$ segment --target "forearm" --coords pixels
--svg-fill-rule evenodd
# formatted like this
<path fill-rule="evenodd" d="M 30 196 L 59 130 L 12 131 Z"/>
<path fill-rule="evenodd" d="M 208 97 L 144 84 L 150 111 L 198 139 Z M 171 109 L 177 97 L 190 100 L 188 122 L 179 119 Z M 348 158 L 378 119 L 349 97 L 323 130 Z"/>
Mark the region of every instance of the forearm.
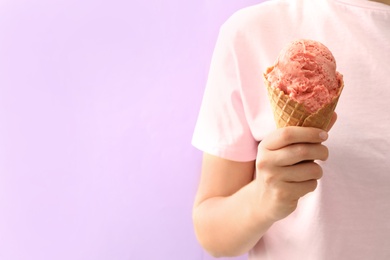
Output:
<path fill-rule="evenodd" d="M 252 249 L 266 231 L 273 223 L 265 219 L 259 212 L 261 205 L 257 205 L 256 183 L 253 181 L 232 195 L 227 197 L 216 197 L 210 198 L 196 205 L 195 205 L 193 214 L 195 229 L 199 241 L 206 250 L 211 254 L 215 256 L 235 256 L 243 254 Z"/>

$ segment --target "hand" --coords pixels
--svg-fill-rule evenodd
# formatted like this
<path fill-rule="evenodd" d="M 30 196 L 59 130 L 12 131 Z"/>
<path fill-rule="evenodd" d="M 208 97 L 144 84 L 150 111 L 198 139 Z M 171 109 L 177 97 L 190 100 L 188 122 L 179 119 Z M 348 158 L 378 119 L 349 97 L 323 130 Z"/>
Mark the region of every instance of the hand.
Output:
<path fill-rule="evenodd" d="M 317 180 L 322 177 L 322 169 L 314 160 L 320 160 L 325 161 L 328 157 L 328 148 L 321 143 L 328 138 L 327 132 L 316 128 L 292 126 L 278 129 L 261 141 L 258 147 L 258 154 L 256 162 L 256 169 L 257 171 L 256 180 L 258 184 L 258 198 L 260 198 L 260 203 L 258 207 L 262 215 L 272 222 L 285 218 L 295 210 L 299 199 L 306 194 L 315 190 L 317 186 Z M 330 129 L 336 120 L 337 117 L 335 113 L 329 128 Z"/>

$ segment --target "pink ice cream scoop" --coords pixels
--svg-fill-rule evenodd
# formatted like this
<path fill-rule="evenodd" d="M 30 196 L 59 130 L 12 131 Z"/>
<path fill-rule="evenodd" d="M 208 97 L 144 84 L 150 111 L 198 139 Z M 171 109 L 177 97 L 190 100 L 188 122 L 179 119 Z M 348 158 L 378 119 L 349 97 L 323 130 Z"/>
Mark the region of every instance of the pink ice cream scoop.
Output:
<path fill-rule="evenodd" d="M 293 42 L 285 47 L 280 53 L 275 65 L 269 68 L 265 74 L 265 78 L 271 83 L 271 87 L 280 89 L 282 91 L 292 99 L 303 104 L 308 112 L 313 113 L 332 101 L 333 98 L 337 95 L 342 84 L 343 77 L 340 73 L 336 71 L 336 62 L 330 50 L 323 44 L 314 40 L 300 39 Z"/>

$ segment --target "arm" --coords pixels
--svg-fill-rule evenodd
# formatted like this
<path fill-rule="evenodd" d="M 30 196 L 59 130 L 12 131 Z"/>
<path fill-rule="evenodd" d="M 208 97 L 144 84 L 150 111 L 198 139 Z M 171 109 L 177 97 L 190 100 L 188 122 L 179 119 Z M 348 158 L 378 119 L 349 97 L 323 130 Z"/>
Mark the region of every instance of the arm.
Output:
<path fill-rule="evenodd" d="M 315 128 L 301 127 L 287 127 L 273 132 L 259 144 L 256 162 L 239 162 L 231 161 L 206 154 L 204 156 L 201 179 L 193 210 L 193 217 L 196 234 L 202 246 L 214 256 L 232 256 L 244 254 L 253 248 L 273 223 L 287 216 L 296 209 L 299 198 L 316 189 L 317 181 L 322 175 L 322 168 L 313 160 L 326 160 L 328 155 L 327 148 L 321 144 L 327 137 L 327 133 Z M 256 180 L 252 178 L 256 169 Z"/>
<path fill-rule="evenodd" d="M 195 230 L 199 241 L 204 248 L 214 256 L 231 256 L 243 254 L 250 250 L 257 242 L 268 227 L 267 225 L 262 226 L 255 223 L 255 218 L 253 208 L 256 203 L 254 199 L 256 191 L 255 183 L 253 180 L 255 165 L 255 161 L 245 162 L 237 162 L 224 159 L 204 153 L 201 178 L 194 206 L 193 215 Z M 251 199 L 254 203 L 249 203 Z"/>

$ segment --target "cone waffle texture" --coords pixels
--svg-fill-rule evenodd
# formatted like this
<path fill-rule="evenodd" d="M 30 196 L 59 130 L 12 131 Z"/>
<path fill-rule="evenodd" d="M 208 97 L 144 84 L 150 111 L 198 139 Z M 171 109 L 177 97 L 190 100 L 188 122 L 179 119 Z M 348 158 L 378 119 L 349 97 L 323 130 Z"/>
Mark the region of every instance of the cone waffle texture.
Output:
<path fill-rule="evenodd" d="M 321 129 L 326 130 L 332 118 L 333 113 L 336 107 L 340 95 L 343 88 L 343 82 L 342 82 L 337 96 L 333 98 L 331 102 L 320 109 L 314 113 L 309 113 L 305 108 L 303 104 L 296 101 L 292 99 L 282 91 L 279 89 L 272 87 L 270 82 L 265 79 L 265 83 L 267 88 L 268 94 L 269 99 L 273 110 L 274 116 L 275 121 L 278 128 L 289 126 L 301 126 L 321 128 Z"/>

